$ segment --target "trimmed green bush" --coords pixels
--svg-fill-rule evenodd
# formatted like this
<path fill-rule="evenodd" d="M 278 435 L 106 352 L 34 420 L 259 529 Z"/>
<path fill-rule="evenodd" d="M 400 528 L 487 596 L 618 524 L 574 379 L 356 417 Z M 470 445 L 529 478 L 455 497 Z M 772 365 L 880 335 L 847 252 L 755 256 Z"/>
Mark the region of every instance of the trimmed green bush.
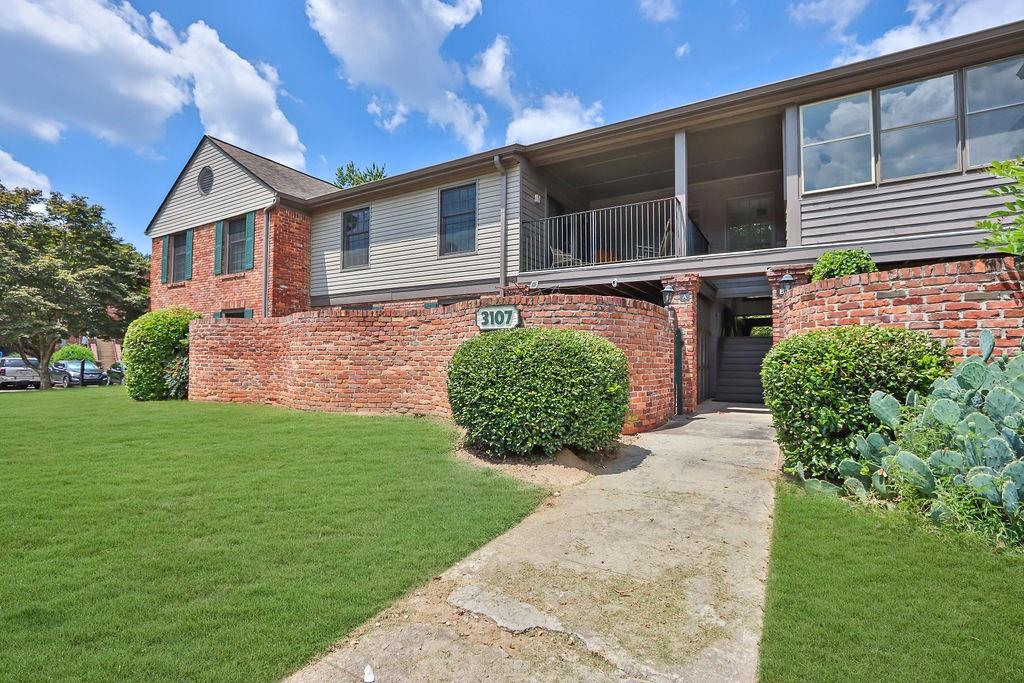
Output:
<path fill-rule="evenodd" d="M 851 442 L 855 435 L 869 433 L 878 426 L 867 400 L 877 390 L 904 397 L 911 389 L 925 393 L 935 379 L 948 373 L 951 362 L 942 343 L 924 333 L 897 328 L 860 326 L 830 328 L 794 335 L 776 344 L 766 356 L 761 371 L 765 404 L 770 409 L 787 470 L 793 472 L 799 462 L 813 476 L 838 477 L 838 464 L 851 453 Z"/>
<path fill-rule="evenodd" d="M 50 362 L 54 362 L 72 360 L 97 362 L 91 349 L 79 344 L 67 344 L 56 351 L 51 355 Z"/>
<path fill-rule="evenodd" d="M 810 278 L 811 282 L 832 278 L 864 273 L 877 272 L 878 268 L 869 253 L 862 249 L 852 249 L 848 250 L 826 251 L 817 259 L 810 271 Z"/>
<path fill-rule="evenodd" d="M 467 429 L 468 442 L 498 456 L 531 454 L 538 450 L 550 456 L 563 446 L 593 452 L 608 446 L 620 433 L 626 417 L 629 397 L 628 366 L 625 354 L 612 343 L 594 334 L 578 330 L 543 328 L 530 328 L 486 333 L 463 343 L 453 356 L 448 371 L 449 400 L 456 422 Z"/>
<path fill-rule="evenodd" d="M 188 349 L 188 326 L 190 321 L 202 317 L 197 313 L 185 307 L 172 307 L 146 313 L 132 322 L 126 332 L 123 350 L 123 358 L 126 369 L 124 383 L 129 396 L 136 400 L 162 400 L 171 396 L 165 375 L 169 366 Z"/>

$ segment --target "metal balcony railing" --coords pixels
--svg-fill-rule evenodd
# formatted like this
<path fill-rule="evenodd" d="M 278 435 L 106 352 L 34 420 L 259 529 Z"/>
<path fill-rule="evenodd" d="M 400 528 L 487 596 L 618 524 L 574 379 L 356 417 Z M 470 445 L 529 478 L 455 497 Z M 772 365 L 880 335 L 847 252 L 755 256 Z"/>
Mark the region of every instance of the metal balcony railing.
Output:
<path fill-rule="evenodd" d="M 522 223 L 520 235 L 520 268 L 522 272 L 580 267 L 599 264 L 644 261 L 678 256 L 676 246 L 677 200 L 673 197 L 663 199 L 566 214 Z M 688 218 L 683 240 L 688 254 L 708 253 L 708 242 L 697 226 Z"/>

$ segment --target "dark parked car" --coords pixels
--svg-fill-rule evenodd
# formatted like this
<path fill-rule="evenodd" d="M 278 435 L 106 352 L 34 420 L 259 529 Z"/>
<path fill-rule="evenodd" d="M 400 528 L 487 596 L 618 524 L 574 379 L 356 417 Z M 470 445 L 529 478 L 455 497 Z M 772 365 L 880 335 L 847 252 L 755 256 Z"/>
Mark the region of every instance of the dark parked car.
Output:
<path fill-rule="evenodd" d="M 56 383 L 66 387 L 81 385 L 105 385 L 109 383 L 107 374 L 97 365 L 90 361 L 84 361 L 85 375 L 83 384 L 81 376 L 82 361 L 69 360 L 56 362 L 50 365 L 52 378 L 54 370 L 61 373 L 61 379 Z"/>
<path fill-rule="evenodd" d="M 108 379 L 108 384 L 124 384 L 124 377 L 125 369 L 123 363 L 119 362 L 114 362 L 106 372 Z"/>

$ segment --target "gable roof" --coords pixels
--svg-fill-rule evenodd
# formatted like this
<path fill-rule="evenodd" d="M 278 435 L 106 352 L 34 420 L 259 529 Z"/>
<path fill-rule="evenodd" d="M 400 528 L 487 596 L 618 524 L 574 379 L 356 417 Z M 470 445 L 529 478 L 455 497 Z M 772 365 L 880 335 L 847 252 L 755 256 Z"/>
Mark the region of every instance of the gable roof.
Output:
<path fill-rule="evenodd" d="M 275 192 L 293 198 L 304 200 L 339 189 L 333 184 L 208 135 L 204 136 L 240 165 Z"/>

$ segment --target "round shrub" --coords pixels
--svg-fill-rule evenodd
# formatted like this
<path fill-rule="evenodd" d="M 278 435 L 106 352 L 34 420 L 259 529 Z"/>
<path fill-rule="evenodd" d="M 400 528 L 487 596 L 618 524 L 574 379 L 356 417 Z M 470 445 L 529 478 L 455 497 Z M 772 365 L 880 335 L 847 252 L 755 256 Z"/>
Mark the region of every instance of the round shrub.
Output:
<path fill-rule="evenodd" d="M 813 476 L 836 477 L 838 462 L 851 455 L 851 437 L 879 428 L 869 405 L 869 397 L 876 390 L 903 397 L 911 390 L 927 393 L 933 380 L 948 373 L 952 364 L 941 342 L 923 333 L 899 328 L 861 326 L 830 328 L 794 335 L 776 344 L 765 357 L 761 371 L 765 404 L 770 409 L 787 470 L 791 471 L 798 462 Z"/>
<path fill-rule="evenodd" d="M 136 400 L 161 400 L 169 397 L 170 393 L 165 376 L 168 367 L 188 349 L 188 326 L 190 321 L 202 317 L 197 313 L 185 307 L 172 307 L 146 313 L 135 320 L 128 326 L 124 341 L 123 360 L 126 368 L 124 383 L 129 396 Z"/>
<path fill-rule="evenodd" d="M 72 360 L 97 362 L 91 349 L 79 344 L 68 344 L 55 351 L 51 356 L 50 362 L 54 362 Z"/>
<path fill-rule="evenodd" d="M 830 278 L 839 277 L 863 273 L 877 272 L 877 267 L 869 253 L 862 249 L 852 249 L 848 250 L 826 251 L 818 258 L 809 272 L 811 282 Z"/>
<path fill-rule="evenodd" d="M 541 328 L 523 328 L 485 333 L 463 343 L 453 356 L 448 371 L 449 400 L 456 422 L 466 428 L 469 442 L 499 456 L 531 454 L 538 450 L 550 456 L 562 447 L 594 451 L 608 446 L 620 433 L 626 416 L 629 397 L 628 368 L 625 354 L 612 343 L 596 335 L 581 330 Z"/>

